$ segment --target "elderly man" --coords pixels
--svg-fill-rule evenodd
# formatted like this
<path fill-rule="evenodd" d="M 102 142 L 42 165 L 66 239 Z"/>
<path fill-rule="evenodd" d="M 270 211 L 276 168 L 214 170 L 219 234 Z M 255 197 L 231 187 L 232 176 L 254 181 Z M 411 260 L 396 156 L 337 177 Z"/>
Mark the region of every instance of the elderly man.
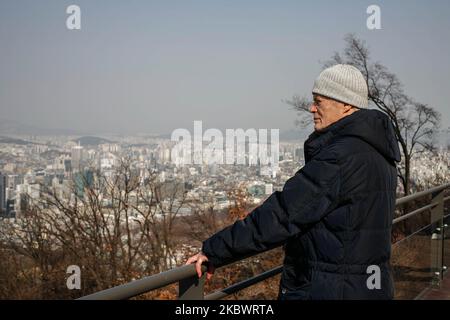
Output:
<path fill-rule="evenodd" d="M 393 299 L 393 282 L 390 265 L 391 243 L 391 224 L 394 212 L 397 180 L 396 163 L 401 159 L 395 134 L 389 118 L 382 112 L 368 109 L 368 91 L 366 82 L 360 71 L 353 66 L 339 64 L 324 70 L 316 80 L 312 91 L 314 100 L 309 109 L 313 116 L 315 130 L 304 144 L 305 166 L 286 182 L 282 191 L 276 191 L 261 205 L 254 210 L 245 218 L 222 230 L 204 241 L 201 252 L 187 260 L 186 264 L 196 263 L 197 272 L 201 277 L 201 263 L 208 262 L 207 280 L 211 278 L 215 268 L 252 255 L 283 245 L 285 252 L 284 266 L 280 283 L 279 299 Z"/>

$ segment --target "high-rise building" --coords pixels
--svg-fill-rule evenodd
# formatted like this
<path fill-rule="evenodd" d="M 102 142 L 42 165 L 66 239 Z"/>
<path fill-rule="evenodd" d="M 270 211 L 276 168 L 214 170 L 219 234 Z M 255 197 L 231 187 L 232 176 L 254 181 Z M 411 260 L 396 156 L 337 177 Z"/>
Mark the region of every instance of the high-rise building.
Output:
<path fill-rule="evenodd" d="M 64 162 L 64 170 L 67 174 L 68 173 L 72 171 L 72 167 L 71 163 L 72 163 L 70 159 L 65 159 Z"/>
<path fill-rule="evenodd" d="M 2 214 L 3 215 L 6 211 L 6 175 L 5 175 L 0 172 L 0 214 Z"/>
<path fill-rule="evenodd" d="M 12 199 L 8 199 L 6 203 L 6 211 L 5 216 L 8 218 L 14 218 L 16 217 L 16 213 L 14 209 L 15 203 L 16 202 Z"/>
<path fill-rule="evenodd" d="M 82 172 L 78 172 L 74 174 L 75 193 L 77 197 L 82 197 L 84 196 L 85 188 L 90 187 L 91 187 L 94 181 L 94 172 L 91 170 L 87 169 Z"/>
<path fill-rule="evenodd" d="M 80 170 L 83 159 L 83 147 L 79 145 L 74 147 L 73 147 L 71 151 L 71 166 L 73 171 L 76 172 Z"/>

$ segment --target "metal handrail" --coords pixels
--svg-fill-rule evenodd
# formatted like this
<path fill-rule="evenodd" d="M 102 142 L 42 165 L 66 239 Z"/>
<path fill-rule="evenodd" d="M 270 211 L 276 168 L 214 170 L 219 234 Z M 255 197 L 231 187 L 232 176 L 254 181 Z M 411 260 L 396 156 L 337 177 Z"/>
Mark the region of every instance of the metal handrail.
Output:
<path fill-rule="evenodd" d="M 442 185 L 428 189 L 424 191 L 419 192 L 400 198 L 396 200 L 396 206 L 398 206 L 417 199 L 427 195 L 441 191 L 450 187 L 450 183 L 447 183 Z"/>
<path fill-rule="evenodd" d="M 274 276 L 282 272 L 283 266 L 279 266 L 264 272 L 258 275 L 240 282 L 221 290 L 205 296 L 205 300 L 217 300 L 225 297 L 229 295 L 251 286 L 266 279 Z"/>
<path fill-rule="evenodd" d="M 407 219 L 413 216 L 430 209 L 435 207 L 439 203 L 433 203 L 428 205 L 427 205 L 411 212 L 403 215 L 393 220 L 392 224 L 395 224 L 402 221 Z"/>
<path fill-rule="evenodd" d="M 127 299 L 165 286 L 177 282 L 181 282 L 190 279 L 195 282 L 194 285 L 198 285 L 199 282 L 204 282 L 204 276 L 198 279 L 194 264 L 192 264 L 176 268 L 154 275 L 150 276 L 121 285 L 104 290 L 79 298 L 79 300 L 116 300 Z M 221 290 L 215 292 L 204 297 L 207 300 L 213 300 L 220 299 L 280 273 L 282 272 L 283 266 L 281 265 L 270 270 Z M 440 192 L 450 187 L 450 182 L 433 188 L 400 198 L 396 200 L 396 207 L 428 195 Z M 406 214 L 393 220 L 393 224 L 400 222 L 427 210 L 432 209 L 437 206 L 440 202 L 434 202 Z M 205 265 L 202 265 L 203 276 L 207 269 Z M 443 202 L 450 200 L 450 196 L 443 198 Z"/>
<path fill-rule="evenodd" d="M 179 267 L 154 275 L 146 277 L 121 285 L 104 290 L 79 298 L 79 300 L 122 300 L 131 298 L 140 294 L 148 292 L 185 279 L 197 275 L 194 265 L 184 265 L 186 266 Z M 206 272 L 207 268 L 205 265 L 202 265 L 202 273 Z"/>

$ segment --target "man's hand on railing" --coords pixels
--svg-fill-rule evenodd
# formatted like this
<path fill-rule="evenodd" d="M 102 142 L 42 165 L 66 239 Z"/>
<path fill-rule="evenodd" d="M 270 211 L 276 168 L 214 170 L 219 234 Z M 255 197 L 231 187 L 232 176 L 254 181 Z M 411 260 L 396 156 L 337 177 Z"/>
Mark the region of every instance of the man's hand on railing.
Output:
<path fill-rule="evenodd" d="M 208 257 L 201 252 L 199 252 L 199 253 L 189 258 L 185 264 L 186 265 L 194 263 L 196 264 L 195 266 L 199 279 L 202 275 L 201 266 L 203 263 L 208 261 Z M 209 262 L 207 269 L 207 274 L 206 281 L 208 281 L 212 278 L 213 274 L 215 271 L 215 267 L 210 263 Z"/>

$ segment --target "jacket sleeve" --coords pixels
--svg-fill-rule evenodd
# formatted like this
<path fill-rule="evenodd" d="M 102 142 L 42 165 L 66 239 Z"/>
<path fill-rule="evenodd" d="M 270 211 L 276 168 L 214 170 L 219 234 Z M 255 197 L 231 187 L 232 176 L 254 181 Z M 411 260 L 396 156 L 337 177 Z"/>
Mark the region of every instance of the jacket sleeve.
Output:
<path fill-rule="evenodd" d="M 238 221 L 215 234 L 203 242 L 202 251 L 214 266 L 219 267 L 233 262 L 276 247 L 281 245 L 291 237 L 303 231 L 308 225 L 319 221 L 336 206 L 339 197 L 340 183 L 339 167 L 334 157 L 327 157 L 320 159 L 315 159 L 310 161 L 284 184 L 282 191 L 276 191 L 259 206 L 243 219 Z"/>

